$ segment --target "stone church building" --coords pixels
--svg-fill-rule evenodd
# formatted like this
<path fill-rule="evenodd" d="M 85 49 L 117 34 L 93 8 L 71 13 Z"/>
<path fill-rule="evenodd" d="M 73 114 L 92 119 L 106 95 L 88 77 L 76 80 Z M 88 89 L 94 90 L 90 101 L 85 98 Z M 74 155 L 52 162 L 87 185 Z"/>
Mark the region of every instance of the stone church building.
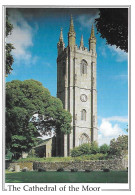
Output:
<path fill-rule="evenodd" d="M 70 150 L 84 143 L 89 143 L 97 140 L 98 136 L 97 125 L 97 100 L 96 77 L 96 63 L 97 59 L 96 48 L 96 38 L 94 32 L 94 28 L 92 25 L 91 33 L 89 39 L 89 50 L 84 46 L 83 39 L 82 35 L 81 39 L 79 48 L 76 44 L 76 35 L 74 27 L 72 15 L 71 17 L 70 26 L 68 34 L 68 46 L 65 48 L 63 37 L 62 28 L 61 30 L 58 44 L 57 45 L 58 52 L 57 63 L 57 97 L 61 99 L 64 108 L 70 112 L 72 116 L 72 127 L 71 134 L 67 135 L 61 134 L 56 134 L 56 156 L 66 156 L 70 155 Z"/>

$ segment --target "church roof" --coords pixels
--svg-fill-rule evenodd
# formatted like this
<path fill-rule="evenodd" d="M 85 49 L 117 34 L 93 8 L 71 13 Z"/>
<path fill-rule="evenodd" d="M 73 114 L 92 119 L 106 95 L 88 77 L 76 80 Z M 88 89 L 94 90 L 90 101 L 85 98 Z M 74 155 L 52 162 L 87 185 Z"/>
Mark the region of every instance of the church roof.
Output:
<path fill-rule="evenodd" d="M 49 138 L 45 140 L 44 141 L 44 142 L 32 148 L 37 148 L 43 146 L 44 146 L 53 138 Z"/>

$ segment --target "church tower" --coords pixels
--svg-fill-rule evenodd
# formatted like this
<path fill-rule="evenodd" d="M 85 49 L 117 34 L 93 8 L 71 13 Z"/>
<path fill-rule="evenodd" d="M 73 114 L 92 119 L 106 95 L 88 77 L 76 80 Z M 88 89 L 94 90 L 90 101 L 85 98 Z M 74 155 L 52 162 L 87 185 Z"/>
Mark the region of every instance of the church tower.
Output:
<path fill-rule="evenodd" d="M 57 45 L 58 52 L 57 63 L 57 97 L 61 99 L 64 108 L 70 112 L 72 116 L 72 121 L 71 125 L 72 127 L 71 134 L 67 135 L 61 133 L 56 135 L 56 155 L 61 156 L 66 156 L 70 155 L 70 150 L 84 143 L 90 143 L 97 140 L 98 135 L 97 130 L 97 101 L 96 78 L 96 61 L 97 57 L 96 50 L 96 38 L 94 32 L 94 27 L 92 26 L 91 32 L 89 40 L 89 51 L 84 45 L 83 40 L 83 36 L 82 34 L 80 44 L 79 48 L 76 44 L 76 35 L 74 27 L 73 20 L 72 16 L 71 16 L 69 32 L 68 33 L 68 46 L 65 48 L 63 37 L 62 29 L 61 29 L 59 41 Z"/>

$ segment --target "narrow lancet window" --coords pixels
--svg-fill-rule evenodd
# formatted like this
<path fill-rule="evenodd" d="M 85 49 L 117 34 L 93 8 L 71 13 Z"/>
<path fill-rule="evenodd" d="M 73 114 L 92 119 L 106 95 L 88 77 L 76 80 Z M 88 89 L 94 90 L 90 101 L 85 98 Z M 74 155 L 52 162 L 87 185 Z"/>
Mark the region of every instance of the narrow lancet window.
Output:
<path fill-rule="evenodd" d="M 82 60 L 81 63 L 81 74 L 87 74 L 87 62 L 84 60 Z"/>
<path fill-rule="evenodd" d="M 84 108 L 81 112 L 81 120 L 87 121 L 86 120 L 86 110 Z"/>

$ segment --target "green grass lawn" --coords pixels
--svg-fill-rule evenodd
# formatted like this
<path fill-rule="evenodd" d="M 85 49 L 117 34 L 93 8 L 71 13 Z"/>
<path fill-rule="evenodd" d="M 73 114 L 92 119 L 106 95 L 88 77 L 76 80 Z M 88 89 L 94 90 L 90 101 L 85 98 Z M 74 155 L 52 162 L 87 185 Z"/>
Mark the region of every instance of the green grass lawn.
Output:
<path fill-rule="evenodd" d="M 30 172 L 6 172 L 6 183 L 128 183 L 128 172 L 124 171 L 116 171 L 104 172 L 100 171 L 86 172 L 62 172 L 57 172 L 53 171 L 43 172 L 32 171 Z"/>

